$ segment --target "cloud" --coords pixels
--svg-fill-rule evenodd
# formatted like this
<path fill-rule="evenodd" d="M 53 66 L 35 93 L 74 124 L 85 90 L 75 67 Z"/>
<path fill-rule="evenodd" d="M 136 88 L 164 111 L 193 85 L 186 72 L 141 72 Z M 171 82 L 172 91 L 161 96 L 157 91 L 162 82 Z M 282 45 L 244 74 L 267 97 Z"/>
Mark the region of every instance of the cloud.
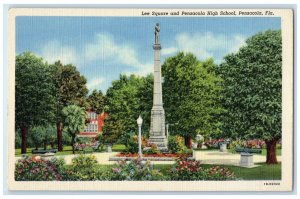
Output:
<path fill-rule="evenodd" d="M 122 72 L 122 74 L 131 75 L 129 74 L 134 74 L 138 76 L 145 76 L 151 73 L 153 73 L 154 67 L 153 69 L 153 64 L 149 63 L 148 64 L 140 65 L 140 67 L 139 68 L 135 68 L 130 70 L 128 70 L 124 72 Z"/>
<path fill-rule="evenodd" d="M 66 45 L 63 45 L 59 42 L 55 40 L 51 41 L 50 41 L 43 46 L 42 47 L 40 53 L 41 57 L 43 57 L 47 62 L 51 64 L 58 60 L 59 60 L 64 64 L 71 64 L 71 63 L 77 66 L 81 65 L 80 64 L 80 60 L 78 54 L 74 48 Z"/>
<path fill-rule="evenodd" d="M 172 54 L 178 51 L 190 52 L 196 55 L 200 59 L 206 59 L 212 57 L 220 61 L 223 57 L 217 57 L 222 54 L 222 56 L 227 55 L 225 54 L 236 52 L 239 48 L 245 44 L 246 37 L 240 34 L 234 35 L 218 34 L 210 32 L 206 32 L 202 33 L 198 32 L 193 34 L 189 33 L 181 33 L 176 35 L 175 39 L 176 43 L 176 47 L 170 47 L 165 49 L 165 54 Z"/>
<path fill-rule="evenodd" d="M 94 89 L 100 89 L 100 85 L 105 81 L 105 78 L 101 77 L 100 78 L 96 78 L 89 80 L 88 79 L 87 86 L 90 91 Z"/>
<path fill-rule="evenodd" d="M 133 45 L 129 43 L 125 43 L 121 44 L 116 42 L 112 35 L 103 33 L 99 33 L 101 34 L 97 34 L 93 42 L 87 44 L 85 48 L 85 57 L 87 62 L 92 61 L 108 61 L 120 65 L 129 66 L 121 73 L 129 75 L 133 73 L 140 76 L 144 76 L 152 72 L 152 64 L 141 62 L 138 57 L 138 55 L 135 49 L 137 49 Z"/>
<path fill-rule="evenodd" d="M 178 48 L 174 47 L 170 47 L 168 48 L 162 48 L 161 53 L 163 55 L 168 55 L 176 53 L 178 50 Z"/>
<path fill-rule="evenodd" d="M 137 54 L 133 47 L 129 44 L 121 44 L 117 43 L 111 35 L 103 33 L 99 34 L 97 34 L 94 41 L 90 43 L 87 44 L 85 48 L 85 57 L 87 61 L 104 60 L 102 61 L 113 60 L 121 64 L 134 67 L 139 67 L 141 64 L 137 58 Z"/>
<path fill-rule="evenodd" d="M 65 45 L 63 45 L 59 42 L 55 40 L 54 41 L 50 41 L 43 46 L 40 51 L 40 56 L 50 63 L 53 63 L 58 60 L 61 60 L 63 64 L 67 64 L 71 63 L 79 67 L 83 66 L 95 61 L 104 62 L 111 62 L 116 65 L 127 66 L 123 68 L 127 71 L 122 73 L 128 74 L 135 73 L 133 74 L 144 76 L 152 72 L 152 64 L 146 63 L 139 60 L 138 55 L 136 49 L 132 44 L 128 43 L 117 43 L 112 35 L 104 33 L 98 33 L 93 40 L 85 44 L 80 52 L 73 47 Z"/>

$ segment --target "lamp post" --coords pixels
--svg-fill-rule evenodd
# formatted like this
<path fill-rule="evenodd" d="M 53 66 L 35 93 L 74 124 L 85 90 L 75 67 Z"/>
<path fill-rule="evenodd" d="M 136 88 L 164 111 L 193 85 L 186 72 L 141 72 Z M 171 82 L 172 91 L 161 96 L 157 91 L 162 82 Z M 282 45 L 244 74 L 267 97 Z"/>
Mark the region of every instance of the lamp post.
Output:
<path fill-rule="evenodd" d="M 142 153 L 141 142 L 142 142 L 141 137 L 141 128 L 143 120 L 139 114 L 139 118 L 137 120 L 138 127 L 139 133 L 138 137 L 139 147 L 139 151 L 138 154 L 139 152 L 139 157 L 142 157 Z"/>

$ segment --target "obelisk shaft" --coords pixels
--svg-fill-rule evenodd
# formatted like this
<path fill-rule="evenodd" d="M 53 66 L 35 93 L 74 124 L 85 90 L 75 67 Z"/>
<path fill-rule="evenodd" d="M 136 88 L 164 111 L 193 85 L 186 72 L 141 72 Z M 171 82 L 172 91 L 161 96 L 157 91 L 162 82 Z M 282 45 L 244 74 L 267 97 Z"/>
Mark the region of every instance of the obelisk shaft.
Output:
<path fill-rule="evenodd" d="M 162 88 L 161 73 L 160 56 L 160 51 L 161 47 L 160 44 L 158 44 L 153 46 L 154 50 L 154 83 L 153 100 L 153 106 L 163 106 L 162 97 Z"/>
<path fill-rule="evenodd" d="M 153 98 L 153 106 L 151 112 L 151 119 L 150 134 L 149 143 L 151 143 L 156 144 L 161 151 L 167 151 L 167 141 L 165 133 L 165 115 L 163 107 L 162 92 L 162 84 L 161 71 L 160 54 L 161 46 L 159 40 L 159 33 L 160 29 L 158 23 L 155 28 L 155 42 L 153 46 L 154 52 L 154 77 Z"/>

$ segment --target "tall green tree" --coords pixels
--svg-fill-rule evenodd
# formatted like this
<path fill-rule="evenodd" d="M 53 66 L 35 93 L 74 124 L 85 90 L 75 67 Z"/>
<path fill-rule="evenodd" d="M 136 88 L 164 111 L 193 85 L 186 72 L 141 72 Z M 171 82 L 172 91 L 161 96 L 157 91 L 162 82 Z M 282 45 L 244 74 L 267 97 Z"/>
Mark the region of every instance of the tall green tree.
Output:
<path fill-rule="evenodd" d="M 36 149 L 39 147 L 43 146 L 46 151 L 48 145 L 50 144 L 53 149 L 54 144 L 56 140 L 56 130 L 54 126 L 52 125 L 47 125 L 45 126 L 35 126 L 29 129 L 28 136 L 29 139 Z"/>
<path fill-rule="evenodd" d="M 124 134 L 131 132 L 137 132 L 137 127 L 136 120 L 140 114 L 145 121 L 143 125 L 143 132 L 148 132 L 150 125 L 150 115 L 152 103 L 152 89 L 153 76 L 142 77 L 138 77 L 134 75 L 127 76 L 125 75 L 120 75 L 120 79 L 113 82 L 112 86 L 107 90 L 105 103 L 107 107 L 105 111 L 108 113 L 108 117 L 105 121 L 105 124 L 103 130 L 104 141 L 109 142 L 116 142 Z"/>
<path fill-rule="evenodd" d="M 85 109 L 81 107 L 74 105 L 70 105 L 62 109 L 63 121 L 63 130 L 69 134 L 71 136 L 72 140 L 72 150 L 74 155 L 75 153 L 75 147 L 74 149 L 75 139 L 76 135 L 83 131 L 85 127 L 86 115 Z"/>
<path fill-rule="evenodd" d="M 35 126 L 30 129 L 29 128 L 28 135 L 28 139 L 32 142 L 35 147 L 36 150 L 43 144 L 44 140 L 45 128 L 42 126 Z"/>
<path fill-rule="evenodd" d="M 89 95 L 87 99 L 88 107 L 92 110 L 96 112 L 98 114 L 102 113 L 104 110 L 104 105 L 105 107 L 104 101 L 105 101 L 103 93 L 102 94 L 101 90 L 97 91 L 98 90 L 93 90 L 91 94 Z"/>
<path fill-rule="evenodd" d="M 44 148 L 48 148 L 47 147 L 49 144 L 53 150 L 54 147 L 55 142 L 56 143 L 57 138 L 57 134 L 55 125 L 48 125 L 48 127 L 47 125 L 45 129 L 44 142 Z"/>
<path fill-rule="evenodd" d="M 139 99 L 139 113 L 143 119 L 143 135 L 147 137 L 149 136 L 150 130 L 151 115 L 151 111 L 153 104 L 153 88 L 154 78 L 152 74 L 150 74 L 144 77 L 140 77 L 141 81 L 140 85 L 138 88 L 137 98 Z"/>
<path fill-rule="evenodd" d="M 82 76 L 75 66 L 71 65 L 73 64 L 63 65 L 59 60 L 52 66 L 55 72 L 54 77 L 56 84 L 56 118 L 57 134 L 57 138 L 58 150 L 62 152 L 62 109 L 67 106 L 72 105 L 76 105 L 87 108 L 86 98 L 88 93 L 88 90 L 86 85 L 87 81 L 83 74 Z"/>
<path fill-rule="evenodd" d="M 220 132 L 220 123 L 219 116 L 222 111 L 220 100 L 220 93 L 221 89 L 220 82 L 221 80 L 216 73 L 216 65 L 211 58 L 205 61 L 199 61 L 193 54 L 180 52 L 176 55 L 167 59 L 162 66 L 162 73 L 164 78 L 163 89 L 163 99 L 166 116 L 166 122 L 172 125 L 170 129 L 170 134 L 178 134 L 184 137 L 186 146 L 191 147 L 191 138 L 193 138 L 199 133 L 208 136 L 212 134 Z"/>
<path fill-rule="evenodd" d="M 249 139 L 253 138 L 265 140 L 267 148 L 267 164 L 277 163 L 276 154 L 276 144 L 281 137 L 282 117 L 282 46 L 281 31 L 268 31 L 259 33 L 247 39 L 245 46 L 241 48 L 237 53 L 226 56 L 224 62 L 220 66 L 220 74 L 223 79 L 222 85 L 224 88 L 223 97 L 223 105 L 226 111 L 223 117 L 223 128 L 225 136 L 238 137 Z"/>
<path fill-rule="evenodd" d="M 40 58 L 29 52 L 25 52 L 16 56 L 15 86 L 16 91 L 15 94 L 15 118 L 16 126 L 20 128 L 22 133 L 22 137 L 21 152 L 26 153 L 28 130 L 31 127 L 37 125 L 45 125 L 50 123 L 54 121 L 55 111 L 55 85 L 53 84 L 52 73 L 52 69 Z"/>

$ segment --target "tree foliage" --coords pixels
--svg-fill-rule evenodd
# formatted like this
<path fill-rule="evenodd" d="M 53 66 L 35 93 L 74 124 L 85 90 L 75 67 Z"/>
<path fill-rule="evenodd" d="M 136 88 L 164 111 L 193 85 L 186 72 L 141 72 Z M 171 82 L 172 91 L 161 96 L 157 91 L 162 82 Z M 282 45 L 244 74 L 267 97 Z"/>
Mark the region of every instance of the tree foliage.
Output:
<path fill-rule="evenodd" d="M 85 109 L 81 107 L 74 105 L 70 105 L 62 109 L 63 119 L 63 125 L 64 123 L 63 130 L 66 132 L 72 137 L 72 144 L 73 154 L 75 153 L 74 150 L 74 144 L 76 135 L 83 131 L 85 127 L 86 115 Z"/>
<path fill-rule="evenodd" d="M 91 94 L 89 95 L 87 99 L 88 107 L 92 110 L 96 112 L 97 114 L 101 114 L 104 110 L 104 100 L 105 100 L 101 90 L 97 91 L 98 90 L 93 90 Z"/>
<path fill-rule="evenodd" d="M 35 126 L 30 129 L 29 130 L 28 134 L 28 138 L 30 142 L 33 146 L 37 149 L 42 146 L 43 146 L 45 150 L 50 143 L 52 149 L 56 140 L 56 131 L 54 126 L 50 125 L 47 126 Z"/>
<path fill-rule="evenodd" d="M 28 51 L 24 53 L 16 56 L 15 86 L 16 90 L 15 101 L 15 118 L 16 126 L 20 128 L 22 132 L 22 153 L 26 153 L 26 149 L 27 133 L 29 128 L 35 125 L 44 125 L 48 123 L 53 122 L 55 117 L 55 86 L 53 82 L 52 75 L 52 70 L 42 59 L 37 57 Z"/>
<path fill-rule="evenodd" d="M 193 54 L 180 52 L 175 56 L 166 59 L 162 67 L 162 73 L 164 77 L 163 92 L 163 97 L 164 107 L 166 114 L 166 122 L 170 124 L 170 134 L 178 134 L 183 136 L 186 138 L 194 138 L 197 133 L 209 136 L 219 132 L 220 122 L 218 117 L 222 111 L 220 103 L 220 93 L 221 89 L 220 84 L 220 79 L 216 74 L 216 65 L 211 58 L 205 61 L 199 61 Z"/>
<path fill-rule="evenodd" d="M 85 77 L 82 75 L 80 73 L 74 65 L 70 64 L 64 65 L 59 61 L 58 61 L 52 66 L 56 68 L 56 77 L 55 75 L 57 94 L 57 100 L 58 106 L 59 108 L 68 106 L 69 105 L 77 105 L 82 107 L 86 107 L 87 106 L 86 102 L 86 98 L 88 93 L 88 90 L 86 85 L 87 81 Z"/>
<path fill-rule="evenodd" d="M 222 86 L 224 87 L 223 94 L 223 105 L 226 111 L 223 117 L 223 129 L 226 136 L 235 138 L 238 137 L 249 139 L 253 138 L 264 139 L 267 144 L 267 150 L 271 142 L 276 143 L 281 137 L 281 128 L 282 124 L 281 119 L 282 110 L 281 106 L 282 96 L 282 54 L 281 31 L 268 31 L 259 33 L 247 39 L 245 46 L 241 48 L 236 54 L 231 54 L 225 57 L 225 61 L 220 66 L 220 74 L 223 79 Z M 270 163 L 276 162 L 276 156 L 274 157 L 268 162 Z M 268 155 L 267 162 L 270 157 Z"/>
<path fill-rule="evenodd" d="M 106 110 L 104 110 L 108 113 L 108 117 L 105 121 L 105 124 L 103 130 L 104 140 L 107 142 L 113 142 L 117 141 L 121 137 L 123 133 L 133 132 L 137 132 L 137 127 L 136 120 L 140 114 L 144 120 L 143 127 L 143 131 L 145 132 L 149 131 L 150 123 L 150 116 L 151 112 L 152 100 L 153 76 L 150 75 L 146 77 L 138 77 L 134 75 L 127 76 L 125 75 L 120 75 L 120 79 L 113 82 L 111 87 L 107 90 L 106 97 Z"/>
<path fill-rule="evenodd" d="M 54 76 L 56 91 L 56 114 L 57 132 L 58 150 L 61 151 L 62 149 L 62 138 L 63 138 L 61 125 L 62 119 L 62 109 L 70 105 L 77 105 L 82 107 L 89 108 L 86 101 L 86 97 L 88 93 L 88 90 L 86 85 L 87 81 L 85 77 L 83 77 L 73 64 L 64 65 L 58 60 L 52 67 L 54 72 Z"/>

